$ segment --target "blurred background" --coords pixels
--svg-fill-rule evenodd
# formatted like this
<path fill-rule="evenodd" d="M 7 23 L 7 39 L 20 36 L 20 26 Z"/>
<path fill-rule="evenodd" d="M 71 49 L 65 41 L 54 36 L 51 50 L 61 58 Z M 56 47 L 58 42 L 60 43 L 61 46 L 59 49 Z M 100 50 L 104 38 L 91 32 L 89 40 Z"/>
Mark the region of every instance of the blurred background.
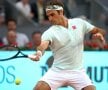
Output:
<path fill-rule="evenodd" d="M 50 25 L 50 23 L 48 21 L 47 17 L 46 17 L 44 8 L 46 0 L 0 0 L 0 43 L 1 41 L 0 45 L 12 43 L 14 40 L 6 39 L 13 36 L 10 34 L 8 35 L 9 28 L 11 29 L 15 29 L 14 31 L 16 32 L 17 38 L 16 43 L 18 43 L 18 46 L 22 47 L 26 47 L 29 48 L 33 41 L 32 39 L 34 38 L 34 39 L 36 38 L 35 35 L 31 35 L 34 33 L 38 31 L 40 31 L 40 33 L 43 33 Z M 108 5 L 108 1 L 106 0 L 61 0 L 64 4 L 65 16 L 69 18 L 79 17 L 86 20 L 92 24 L 96 26 L 104 29 L 106 33 L 105 38 L 108 44 L 108 41 Z M 86 35 L 85 38 L 84 44 L 85 46 L 85 50 L 108 50 L 108 45 L 105 45 L 103 48 L 99 40 L 93 40 L 90 35 Z M 7 23 L 12 21 L 16 23 L 14 24 L 9 24 Z M 26 38 L 23 40 L 21 40 L 21 36 L 22 37 Z M 22 45 L 21 42 L 19 43 L 20 39 L 22 42 Z M 20 38 L 18 38 L 19 36 Z M 14 27 L 16 28 L 13 28 Z M 19 34 L 21 35 L 18 35 Z M 8 36 L 10 37 L 7 37 Z"/>
<path fill-rule="evenodd" d="M 30 50 L 34 50 L 40 43 L 41 34 L 51 26 L 45 14 L 44 5 L 47 0 L 0 0 L 0 46 L 7 45 L 15 45 L 19 46 L 22 50 L 27 50 L 24 52 L 29 53 L 33 52 Z M 106 45 L 103 46 L 99 40 L 93 39 L 91 35 L 87 34 L 85 37 L 84 44 L 84 53 L 85 55 L 84 60 L 86 60 L 85 66 L 88 74 L 93 81 L 96 85 L 97 86 L 97 90 L 108 90 L 108 66 L 107 62 L 108 58 L 108 11 L 108 0 L 61 0 L 64 4 L 65 16 L 69 18 L 79 17 L 80 18 L 86 20 L 92 24 L 96 26 L 104 29 L 106 34 L 105 33 Z M 44 75 L 44 74 L 51 65 L 53 60 L 52 53 L 51 54 L 49 47 L 48 50 L 40 62 L 36 63 L 25 59 L 20 62 L 18 60 L 5 62 L 0 63 L 0 90 L 32 90 L 33 87 L 39 79 L 40 77 Z M 22 84 L 18 86 L 14 84 L 14 82 L 17 77 L 21 78 L 22 82 Z M 59 90 L 71 90 L 71 88 L 63 87 Z M 1 51 L 0 54 L 4 54 Z"/>

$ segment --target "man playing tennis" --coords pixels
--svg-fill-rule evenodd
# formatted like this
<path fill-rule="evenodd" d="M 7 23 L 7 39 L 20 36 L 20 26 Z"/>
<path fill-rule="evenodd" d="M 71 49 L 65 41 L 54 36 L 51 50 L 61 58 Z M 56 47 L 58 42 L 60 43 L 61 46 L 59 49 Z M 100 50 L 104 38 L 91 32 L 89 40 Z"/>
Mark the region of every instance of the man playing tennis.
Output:
<path fill-rule="evenodd" d="M 65 85 L 73 87 L 76 90 L 95 90 L 95 87 L 92 82 L 87 75 L 84 69 L 83 68 L 83 58 L 82 60 L 83 54 L 83 43 L 84 35 L 89 32 L 92 34 L 94 38 L 97 38 L 101 40 L 104 45 L 105 43 L 105 42 L 103 30 L 94 26 L 83 20 L 78 18 L 68 19 L 64 16 L 63 5 L 60 1 L 55 0 L 51 0 L 46 6 L 46 14 L 48 17 L 49 21 L 53 24 L 49 29 L 44 32 L 42 36 L 42 40 L 40 46 L 38 46 L 37 51 L 38 52 L 34 55 L 31 55 L 29 58 L 35 61 L 38 61 L 47 47 L 49 46 L 53 52 L 54 57 L 54 61 L 52 66 L 48 71 L 40 80 L 34 88 L 34 90 L 57 90 L 57 88 L 58 88 Z"/>

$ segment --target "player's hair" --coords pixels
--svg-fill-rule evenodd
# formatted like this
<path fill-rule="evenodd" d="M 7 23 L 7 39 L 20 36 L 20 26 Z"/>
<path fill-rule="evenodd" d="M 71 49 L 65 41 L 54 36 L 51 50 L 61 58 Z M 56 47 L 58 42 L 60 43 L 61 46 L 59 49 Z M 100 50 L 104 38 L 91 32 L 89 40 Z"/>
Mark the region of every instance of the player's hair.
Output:
<path fill-rule="evenodd" d="M 45 3 L 47 4 L 45 5 L 47 9 L 47 6 L 53 5 L 57 5 L 62 7 L 64 10 L 64 6 L 63 1 L 59 0 L 49 0 Z M 57 10 L 58 13 L 61 13 L 59 12 L 61 11 Z M 63 9 L 63 15 L 65 13 Z"/>
<path fill-rule="evenodd" d="M 48 0 L 47 4 L 46 2 L 46 7 L 51 5 L 55 5 L 62 6 L 64 9 L 64 5 L 61 0 Z"/>

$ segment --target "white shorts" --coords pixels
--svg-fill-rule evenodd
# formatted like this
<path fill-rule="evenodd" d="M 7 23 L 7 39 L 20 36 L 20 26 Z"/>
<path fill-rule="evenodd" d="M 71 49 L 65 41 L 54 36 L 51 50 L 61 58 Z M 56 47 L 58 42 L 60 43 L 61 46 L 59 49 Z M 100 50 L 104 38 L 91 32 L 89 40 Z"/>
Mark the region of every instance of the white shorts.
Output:
<path fill-rule="evenodd" d="M 93 85 L 91 81 L 86 73 L 84 69 L 80 70 L 63 70 L 55 71 L 51 69 L 49 69 L 47 73 L 39 80 L 41 81 L 45 81 L 50 86 L 51 90 L 58 90 L 56 89 L 62 86 L 70 86 L 74 88 L 76 90 L 80 90 L 85 87 L 89 85 Z"/>

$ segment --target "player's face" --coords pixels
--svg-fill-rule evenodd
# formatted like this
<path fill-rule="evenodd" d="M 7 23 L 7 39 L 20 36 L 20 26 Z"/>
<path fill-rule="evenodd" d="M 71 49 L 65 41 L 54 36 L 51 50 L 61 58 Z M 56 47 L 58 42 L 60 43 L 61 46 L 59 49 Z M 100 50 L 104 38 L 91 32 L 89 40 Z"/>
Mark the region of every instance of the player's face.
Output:
<path fill-rule="evenodd" d="M 48 10 L 46 13 L 47 16 L 50 22 L 55 25 L 59 25 L 61 20 L 61 16 L 60 13 L 55 10 Z"/>

